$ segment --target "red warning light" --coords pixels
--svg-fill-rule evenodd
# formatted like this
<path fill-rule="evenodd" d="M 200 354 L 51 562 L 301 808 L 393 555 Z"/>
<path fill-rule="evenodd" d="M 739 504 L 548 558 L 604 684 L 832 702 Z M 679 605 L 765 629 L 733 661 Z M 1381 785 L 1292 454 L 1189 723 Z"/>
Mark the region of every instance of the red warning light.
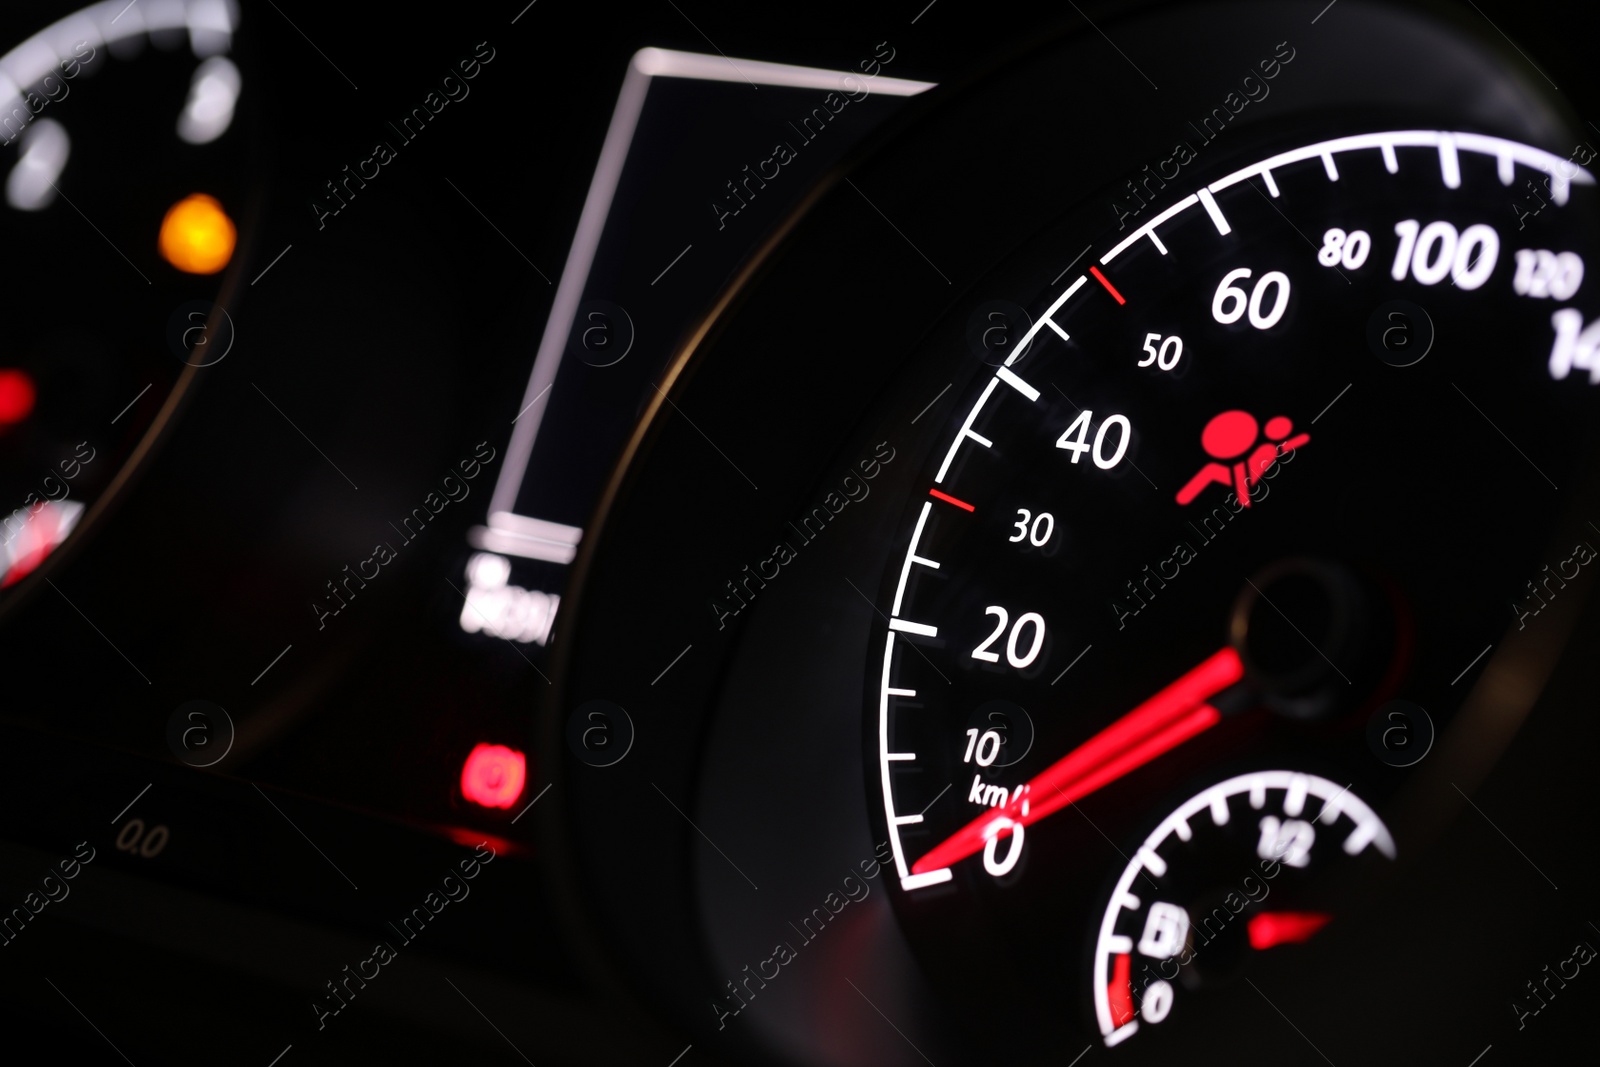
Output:
<path fill-rule="evenodd" d="M 509 809 L 522 793 L 526 777 L 526 760 L 524 754 L 502 745 L 479 743 L 469 753 L 463 767 L 461 779 L 461 790 L 466 799 L 486 807 Z"/>
<path fill-rule="evenodd" d="M 1256 445 L 1262 429 L 1254 416 L 1242 410 L 1229 410 L 1218 414 L 1208 421 L 1201 434 L 1202 447 L 1213 460 L 1232 461 L 1231 468 L 1220 462 L 1208 462 L 1177 494 L 1177 502 L 1182 505 L 1190 504 L 1209 484 L 1231 485 L 1240 503 L 1245 507 L 1251 506 L 1249 489 L 1260 480 L 1279 457 L 1309 442 L 1310 436 L 1306 434 L 1293 435 L 1293 421 L 1283 415 L 1267 420 L 1264 430 L 1268 440 Z M 1242 459 L 1255 446 L 1247 461 Z"/>
<path fill-rule="evenodd" d="M 19 369 L 5 368 L 0 370 L 0 428 L 19 423 L 31 414 L 36 400 L 36 390 L 31 376 Z"/>
<path fill-rule="evenodd" d="M 1252 917 L 1247 926 L 1249 940 L 1252 947 L 1258 950 L 1264 950 L 1281 944 L 1305 942 L 1331 920 L 1332 916 L 1324 913 L 1298 912 L 1262 912 Z"/>

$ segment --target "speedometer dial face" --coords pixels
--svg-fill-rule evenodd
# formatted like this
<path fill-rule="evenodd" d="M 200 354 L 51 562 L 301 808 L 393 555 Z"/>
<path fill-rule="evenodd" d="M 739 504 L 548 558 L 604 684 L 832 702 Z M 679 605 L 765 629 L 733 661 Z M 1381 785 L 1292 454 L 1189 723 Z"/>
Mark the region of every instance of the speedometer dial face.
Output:
<path fill-rule="evenodd" d="M 1213 949 L 1175 978 L 1141 976 L 1185 944 L 1179 930 L 1257 856 L 1286 863 L 1297 883 L 1309 869 L 1375 877 L 1367 858 L 1407 849 L 1376 814 L 1405 777 L 1369 746 L 1367 724 L 1399 707 L 1421 707 L 1442 731 L 1510 635 L 1527 629 L 1557 589 L 1529 585 L 1552 573 L 1568 580 L 1594 559 L 1594 537 L 1563 519 L 1592 443 L 1584 426 L 1600 376 L 1591 245 L 1594 178 L 1576 162 L 1520 143 L 1458 130 L 1376 129 L 1266 152 L 1229 173 L 1208 172 L 1163 212 L 1139 214 L 1050 283 L 1037 264 L 1071 260 L 1075 240 L 1050 232 L 993 280 L 1013 293 L 1040 293 L 996 357 L 950 406 L 945 438 L 931 453 L 883 588 L 866 742 L 899 887 L 899 915 L 946 984 L 962 990 L 1000 969 L 1115 1043 L 1151 1023 L 1181 1027 L 1174 991 L 1306 937 L 1340 916 L 1346 896 L 1268 907 L 1243 897 L 1226 969 Z M 1528 182 L 1547 193 L 1537 218 L 1506 209 Z"/>

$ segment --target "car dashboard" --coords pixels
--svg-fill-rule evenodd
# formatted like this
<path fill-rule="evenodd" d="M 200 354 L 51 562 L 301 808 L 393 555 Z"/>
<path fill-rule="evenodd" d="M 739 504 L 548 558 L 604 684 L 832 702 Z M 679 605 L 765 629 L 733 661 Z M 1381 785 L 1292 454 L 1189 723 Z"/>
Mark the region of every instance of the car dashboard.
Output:
<path fill-rule="evenodd" d="M 11 11 L 0 61 L 1 222 L 12 272 L 0 376 L 0 759 L 12 815 L 0 840 L 0 983 L 14 1056 L 45 1048 L 71 1063 L 979 1064 L 1002 1062 L 1538 1063 L 1592 1049 L 1595 868 L 1585 786 L 1597 747 L 1600 343 L 1597 88 L 1583 14 L 1565 6 L 1357 0 L 796 6 L 512 3 L 386 13 L 236 0 L 101 0 Z"/>

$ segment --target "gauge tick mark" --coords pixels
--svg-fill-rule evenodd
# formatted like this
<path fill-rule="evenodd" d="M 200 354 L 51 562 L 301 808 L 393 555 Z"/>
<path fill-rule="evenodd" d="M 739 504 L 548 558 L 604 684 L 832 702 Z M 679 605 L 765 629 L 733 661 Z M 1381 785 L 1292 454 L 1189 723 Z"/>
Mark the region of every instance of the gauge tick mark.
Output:
<path fill-rule="evenodd" d="M 934 488 L 930 488 L 929 494 L 933 497 L 954 505 L 968 512 L 975 512 L 975 506 L 952 496 Z"/>
<path fill-rule="evenodd" d="M 1006 366 L 1001 366 L 996 373 L 997 378 L 1009 385 L 1023 395 L 1031 402 L 1036 402 L 1041 395 L 1039 391 Z"/>
<path fill-rule="evenodd" d="M 1100 284 L 1115 298 L 1119 305 L 1125 305 L 1127 302 L 1120 292 L 1115 288 L 1096 266 L 1091 265 L 1089 269 L 1091 273 Z"/>

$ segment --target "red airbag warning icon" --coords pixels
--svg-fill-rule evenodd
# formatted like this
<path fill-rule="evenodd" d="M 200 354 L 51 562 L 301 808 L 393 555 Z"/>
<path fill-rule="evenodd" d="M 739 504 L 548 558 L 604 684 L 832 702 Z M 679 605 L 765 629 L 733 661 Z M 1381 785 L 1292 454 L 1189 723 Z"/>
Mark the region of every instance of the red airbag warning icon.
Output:
<path fill-rule="evenodd" d="M 1242 506 L 1251 507 L 1249 487 L 1257 483 L 1278 457 L 1307 443 L 1310 439 L 1308 434 L 1293 435 L 1293 422 L 1283 415 L 1269 419 L 1265 426 L 1266 441 L 1257 444 L 1261 430 L 1255 417 L 1242 410 L 1229 410 L 1214 416 L 1206 425 L 1201 434 L 1202 446 L 1213 461 L 1206 463 L 1176 495 L 1179 505 L 1188 505 L 1211 483 L 1232 486 Z"/>

